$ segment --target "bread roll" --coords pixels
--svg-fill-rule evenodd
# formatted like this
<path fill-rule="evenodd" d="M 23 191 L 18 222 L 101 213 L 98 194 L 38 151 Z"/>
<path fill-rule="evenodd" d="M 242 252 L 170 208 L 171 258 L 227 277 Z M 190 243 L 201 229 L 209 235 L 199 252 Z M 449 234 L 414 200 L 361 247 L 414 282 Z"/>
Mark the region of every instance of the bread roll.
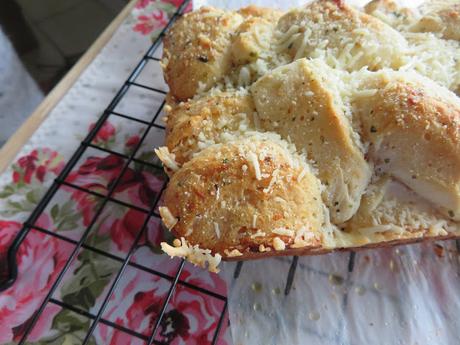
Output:
<path fill-rule="evenodd" d="M 170 111 L 167 118 L 167 127 L 166 144 L 170 152 L 175 155 L 175 159 L 180 165 L 191 159 L 193 155 L 202 149 L 213 144 L 225 141 L 227 132 L 233 134 L 239 132 L 243 133 L 250 129 L 253 129 L 253 115 L 255 108 L 252 98 L 249 94 L 243 94 L 236 92 L 219 92 L 213 95 L 208 95 L 198 99 L 179 104 Z"/>
<path fill-rule="evenodd" d="M 401 52 L 407 49 L 407 43 L 402 35 L 383 22 L 348 6 L 342 1 L 316 1 L 301 8 L 290 11 L 280 18 L 277 28 L 281 35 L 279 44 L 287 49 L 292 59 L 296 59 L 304 57 L 321 57 L 332 66 L 350 71 L 360 69 L 365 66 L 372 70 L 376 70 L 385 67 L 399 68 L 403 63 L 403 56 Z"/>
<path fill-rule="evenodd" d="M 278 250 L 288 244 L 300 247 L 318 246 L 321 242 L 321 230 L 324 222 L 319 182 L 304 163 L 300 162 L 298 157 L 269 138 L 262 135 L 225 144 L 219 144 L 205 149 L 185 164 L 178 172 L 173 175 L 165 192 L 164 201 L 168 211 L 177 221 L 171 229 L 177 237 L 185 237 L 189 242 L 202 248 L 210 249 L 214 253 L 243 253 L 248 251 L 264 252 L 266 247 Z"/>
<path fill-rule="evenodd" d="M 333 93 L 324 74 L 306 59 L 300 59 L 288 65 L 280 67 L 267 74 L 252 85 L 251 90 L 259 117 L 261 130 L 278 132 L 285 139 L 289 138 L 299 150 L 306 152 L 308 158 L 318 170 L 318 176 L 325 187 L 323 195 L 325 203 L 329 209 L 333 222 L 341 223 L 349 219 L 355 213 L 359 206 L 361 197 L 370 179 L 371 170 L 365 160 L 363 154 L 353 139 L 351 126 L 343 111 L 343 105 L 338 96 Z"/>
<path fill-rule="evenodd" d="M 370 83 L 376 91 L 372 97 L 363 97 L 355 100 L 356 112 L 360 119 L 362 127 L 361 138 L 371 144 L 368 157 L 376 163 L 378 173 L 387 173 L 403 183 L 415 192 L 436 205 L 446 216 L 458 221 L 460 217 L 460 99 L 426 78 L 397 72 L 377 73 L 365 77 L 364 83 Z"/>
<path fill-rule="evenodd" d="M 238 260 L 262 258 L 274 255 L 313 255 L 337 250 L 356 249 L 414 242 L 422 239 L 460 238 L 460 99 L 454 92 L 460 90 L 460 43 L 449 35 L 451 22 L 447 19 L 441 30 L 432 26 L 429 33 L 415 27 L 429 15 L 445 16 L 440 9 L 446 3 L 410 10 L 399 8 L 391 0 L 375 0 L 365 8 L 367 14 L 347 6 L 341 1 L 319 1 L 284 13 L 253 6 L 234 12 L 205 8 L 184 17 L 174 26 L 165 43 L 164 69 L 169 86 L 166 146 L 156 151 L 171 179 L 166 190 L 160 213 L 164 223 L 177 238 L 173 246 L 163 242 L 162 247 L 168 255 L 185 257 L 194 263 L 215 271 L 220 260 Z M 200 65 L 194 57 L 209 48 L 210 65 Z M 213 43 L 204 50 L 198 46 L 205 36 Z"/>
<path fill-rule="evenodd" d="M 164 39 L 164 51 L 162 61 L 165 79 L 170 89 L 171 94 L 178 100 L 185 100 L 194 96 L 198 90 L 206 91 L 225 75 L 230 68 L 230 47 L 231 35 L 244 19 L 238 14 L 209 7 L 204 7 L 199 10 L 186 14 L 178 20 Z"/>

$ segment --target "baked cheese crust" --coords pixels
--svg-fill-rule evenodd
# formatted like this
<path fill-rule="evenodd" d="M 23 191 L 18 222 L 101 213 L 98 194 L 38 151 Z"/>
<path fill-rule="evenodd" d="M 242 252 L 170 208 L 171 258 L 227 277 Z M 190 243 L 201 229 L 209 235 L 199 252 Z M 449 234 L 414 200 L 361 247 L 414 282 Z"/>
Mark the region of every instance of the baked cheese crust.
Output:
<path fill-rule="evenodd" d="M 166 36 L 162 64 L 170 92 L 167 98 L 167 129 L 166 146 L 156 151 L 170 177 L 160 212 L 164 223 L 177 238 L 174 245 L 163 243 L 163 250 L 171 256 L 182 256 L 195 263 L 215 271 L 221 259 L 234 260 L 261 258 L 273 255 L 306 255 L 346 249 L 407 243 L 427 239 L 460 237 L 460 98 L 460 55 L 458 2 L 446 1 L 431 2 L 413 10 L 401 8 L 390 0 L 374 0 L 361 11 L 338 1 L 317 1 L 285 13 L 270 9 L 252 6 L 233 12 L 207 7 L 182 16 Z"/>

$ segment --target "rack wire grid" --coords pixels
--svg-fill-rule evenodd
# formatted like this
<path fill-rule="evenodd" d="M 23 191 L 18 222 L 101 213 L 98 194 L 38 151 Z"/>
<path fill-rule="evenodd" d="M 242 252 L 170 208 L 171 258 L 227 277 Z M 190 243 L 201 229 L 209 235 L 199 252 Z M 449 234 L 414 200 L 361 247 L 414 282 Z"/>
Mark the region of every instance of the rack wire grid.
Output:
<path fill-rule="evenodd" d="M 81 344 L 88 344 L 94 331 L 99 324 L 106 325 L 144 341 L 147 345 L 156 344 L 164 344 L 155 339 L 167 310 L 168 304 L 178 284 L 199 292 L 210 298 L 216 298 L 222 301 L 222 309 L 213 336 L 212 344 L 216 344 L 219 337 L 219 332 L 224 321 L 227 308 L 227 297 L 180 279 L 181 273 L 184 267 L 185 261 L 181 260 L 174 275 L 169 275 L 129 260 L 136 249 L 136 245 L 146 231 L 149 221 L 155 218 L 160 219 L 159 214 L 155 211 L 160 200 L 167 183 L 166 178 L 152 205 L 148 211 L 131 204 L 113 198 L 114 190 L 131 163 L 163 170 L 161 166 L 136 158 L 136 154 L 146 138 L 150 130 L 154 128 L 164 131 L 165 127 L 156 122 L 164 106 L 166 92 L 159 88 L 144 85 L 137 80 L 147 63 L 154 63 L 159 64 L 160 59 L 154 55 L 161 45 L 165 33 L 171 26 L 184 12 L 190 0 L 185 0 L 177 9 L 167 24 L 155 40 L 121 87 L 94 126 L 71 157 L 62 171 L 45 194 L 14 239 L 7 253 L 7 270 L 6 275 L 0 282 L 0 291 L 4 291 L 13 285 L 18 275 L 18 268 L 16 260 L 16 255 L 20 246 L 32 229 L 74 244 L 74 248 L 45 298 L 37 310 L 28 322 L 18 344 L 24 344 L 38 320 L 48 304 L 53 304 L 76 313 L 92 320 L 91 324 Z M 141 334 L 102 317 L 111 296 L 121 279 L 123 273 L 129 265 L 146 273 L 168 280 L 171 284 L 151 332 L 149 336 Z M 53 298 L 53 294 L 71 265 L 72 261 L 76 258 L 81 248 L 91 251 L 119 262 L 120 266 L 97 313 L 91 313 L 62 301 Z M 93 218 L 78 241 L 73 240 L 38 226 L 36 222 L 58 190 L 62 186 L 73 188 L 82 192 L 101 198 L 101 202 L 98 207 Z M 85 241 L 108 202 L 119 204 L 123 206 L 146 214 L 145 220 L 133 243 L 124 259 L 103 250 L 89 246 Z M 88 149 L 97 150 L 117 156 L 125 160 L 124 166 L 109 187 L 106 195 L 74 185 L 65 180 Z M 98 132 L 110 116 L 122 117 L 124 120 L 141 122 L 146 128 L 139 141 L 129 155 L 120 153 L 95 145 L 94 140 Z M 132 86 L 154 93 L 157 97 L 161 96 L 161 104 L 150 121 L 142 120 L 114 110 Z"/>

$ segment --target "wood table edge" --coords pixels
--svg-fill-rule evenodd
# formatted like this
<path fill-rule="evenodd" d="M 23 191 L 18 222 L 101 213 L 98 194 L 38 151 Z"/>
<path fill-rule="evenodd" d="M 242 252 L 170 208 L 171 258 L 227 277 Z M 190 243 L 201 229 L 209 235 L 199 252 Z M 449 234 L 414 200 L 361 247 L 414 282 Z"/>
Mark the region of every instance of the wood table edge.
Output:
<path fill-rule="evenodd" d="M 73 85 L 86 68 L 95 58 L 112 37 L 116 31 L 131 12 L 138 0 L 131 0 L 107 27 L 91 46 L 58 84 L 52 90 L 18 129 L 7 141 L 0 150 L 0 174 L 4 172 L 22 148 L 61 99 Z"/>

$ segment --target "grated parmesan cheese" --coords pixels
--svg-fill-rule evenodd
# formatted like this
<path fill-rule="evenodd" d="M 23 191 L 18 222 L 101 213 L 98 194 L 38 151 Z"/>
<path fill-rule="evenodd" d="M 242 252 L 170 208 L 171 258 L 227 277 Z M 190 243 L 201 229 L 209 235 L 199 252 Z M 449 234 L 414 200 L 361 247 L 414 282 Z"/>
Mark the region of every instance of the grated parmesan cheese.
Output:
<path fill-rule="evenodd" d="M 180 242 L 175 240 L 174 247 L 165 242 L 161 242 L 161 248 L 165 253 L 171 257 L 179 257 L 186 258 L 190 262 L 194 264 L 203 268 L 207 267 L 210 272 L 218 273 L 219 271 L 218 266 L 221 261 L 222 257 L 220 254 L 212 255 L 211 250 L 207 249 L 202 249 L 197 245 L 192 246 L 186 242 L 185 238 L 181 237 Z"/>
<path fill-rule="evenodd" d="M 273 246 L 276 251 L 280 251 L 285 249 L 286 247 L 285 243 L 278 237 L 275 237 L 273 240 Z"/>
<path fill-rule="evenodd" d="M 292 230 L 285 228 L 277 228 L 272 231 L 272 232 L 276 234 L 291 237 L 293 237 L 295 232 Z"/>
<path fill-rule="evenodd" d="M 266 233 L 259 229 L 256 231 L 257 232 L 253 234 L 249 237 L 252 239 L 259 237 L 265 237 L 266 235 Z"/>
<path fill-rule="evenodd" d="M 302 226 L 296 233 L 295 239 L 294 240 L 294 244 L 291 245 L 291 248 L 300 248 L 308 246 L 312 244 L 312 240 L 316 239 L 315 238 L 315 234 L 306 226 Z"/>
<path fill-rule="evenodd" d="M 252 164 L 255 174 L 255 176 L 257 180 L 261 180 L 262 176 L 261 177 L 261 172 L 259 162 L 257 156 L 254 152 L 249 152 L 247 155 L 248 162 Z"/>
<path fill-rule="evenodd" d="M 224 252 L 225 253 L 227 257 L 235 257 L 244 255 L 237 249 L 234 249 L 230 251 L 227 249 L 225 249 Z"/>
<path fill-rule="evenodd" d="M 214 228 L 217 238 L 220 239 L 221 234 L 219 224 L 215 222 L 214 223 Z"/>
<path fill-rule="evenodd" d="M 238 85 L 243 86 L 247 86 L 250 84 L 251 78 L 250 72 L 248 68 L 249 67 L 242 67 L 240 70 L 238 81 Z"/>
<path fill-rule="evenodd" d="M 180 166 L 179 166 L 175 160 L 175 155 L 169 152 L 169 149 L 166 147 L 161 147 L 159 148 L 154 150 L 158 157 L 166 167 L 170 169 L 174 172 L 178 170 Z"/>
<path fill-rule="evenodd" d="M 300 172 L 298 176 L 298 180 L 299 182 L 302 181 L 303 177 L 305 177 L 308 172 L 307 172 L 305 168 L 303 168 Z"/>
<path fill-rule="evenodd" d="M 161 206 L 163 207 L 159 207 L 159 212 L 165 226 L 170 230 L 177 224 L 178 220 L 179 219 L 175 218 L 171 212 L 168 207 L 167 207 Z"/>
<path fill-rule="evenodd" d="M 278 196 L 275 196 L 274 199 L 275 202 L 283 203 L 287 203 L 288 202 L 284 199 Z"/>

